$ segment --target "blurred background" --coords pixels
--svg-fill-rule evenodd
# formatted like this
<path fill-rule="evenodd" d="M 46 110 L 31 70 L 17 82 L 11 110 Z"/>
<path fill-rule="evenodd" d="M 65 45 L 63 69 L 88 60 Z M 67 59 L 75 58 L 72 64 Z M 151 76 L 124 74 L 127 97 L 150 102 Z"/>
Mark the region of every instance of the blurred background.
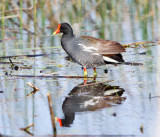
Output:
<path fill-rule="evenodd" d="M 145 136 L 159 136 L 160 120 L 159 115 L 160 111 L 159 107 L 160 73 L 159 64 L 160 66 L 160 55 L 159 40 L 160 30 L 159 26 L 160 20 L 160 0 L 80 0 L 1 0 L 0 3 L 0 62 L 0 91 L 4 92 L 0 94 L 0 135 L 8 135 L 27 136 L 28 134 L 19 128 L 24 128 L 31 124 L 35 126 L 30 128 L 30 132 L 35 135 L 52 135 L 53 133 L 49 109 L 46 94 L 51 93 L 53 104 L 53 109 L 56 116 L 62 119 L 65 124 L 61 128 L 56 121 L 57 135 L 138 135 L 145 134 Z M 117 41 L 124 45 L 136 43 L 126 49 L 126 53 L 122 53 L 126 62 L 136 62 L 143 63 L 143 66 L 107 66 L 108 73 L 104 73 L 106 66 L 97 68 L 98 74 L 101 78 L 97 78 L 97 82 L 101 83 L 110 80 L 111 82 L 95 86 L 82 89 L 77 88 L 83 83 L 83 79 L 78 79 L 50 77 L 43 77 L 39 78 L 33 76 L 82 76 L 83 72 L 80 66 L 65 59 L 66 55 L 60 45 L 61 33 L 54 36 L 52 34 L 60 22 L 66 22 L 71 25 L 76 35 L 88 35 L 99 38 Z M 107 91 L 112 89 L 120 89 L 123 94 L 121 93 L 118 99 L 111 99 L 103 100 Z M 31 96 L 27 96 L 33 89 L 25 83 L 31 82 L 41 90 Z M 92 76 L 93 70 L 88 69 L 89 76 Z M 100 102 L 97 106 L 93 102 Z M 18 71 L 14 68 L 18 65 Z M 93 99 L 89 97 L 98 97 Z M 10 57 L 13 65 L 9 60 Z M 97 94 L 101 92 L 105 94 Z"/>

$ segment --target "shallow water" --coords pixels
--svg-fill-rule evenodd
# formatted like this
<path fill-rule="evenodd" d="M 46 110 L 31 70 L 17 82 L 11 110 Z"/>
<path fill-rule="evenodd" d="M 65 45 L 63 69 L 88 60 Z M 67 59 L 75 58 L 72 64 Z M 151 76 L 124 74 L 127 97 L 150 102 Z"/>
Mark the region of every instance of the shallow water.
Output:
<path fill-rule="evenodd" d="M 11 57 L 12 63 L 20 68 L 17 71 L 11 68 L 11 64 L 7 58 L 1 61 L 9 62 L 8 64 L 0 63 L 0 79 L 1 83 L 0 90 L 4 93 L 0 93 L 0 134 L 4 135 L 19 136 L 29 135 L 19 128 L 24 128 L 33 123 L 36 125 L 28 130 L 35 135 L 52 135 L 53 133 L 48 103 L 46 94 L 50 93 L 52 98 L 53 108 L 55 116 L 62 119 L 63 128 L 56 121 L 57 135 L 132 135 L 159 136 L 160 121 L 159 115 L 160 111 L 159 106 L 160 102 L 159 97 L 160 83 L 159 72 L 160 46 L 158 43 L 149 43 L 144 45 L 140 45 L 136 48 L 127 48 L 125 53 L 122 54 L 126 62 L 136 62 L 143 63 L 143 66 L 133 66 L 125 65 L 113 66 L 111 65 L 107 66 L 108 73 L 104 73 L 106 66 L 97 67 L 98 77 L 104 78 L 97 78 L 97 83 L 90 86 L 80 86 L 83 82 L 83 78 L 68 78 L 46 77 L 49 76 L 83 76 L 83 71 L 79 65 L 66 60 L 66 54 L 60 46 L 60 41 L 61 35 L 52 36 L 50 30 L 44 29 L 48 34 L 30 35 L 25 31 L 20 34 L 15 34 L 7 32 L 5 38 L 16 37 L 16 39 L 11 39 L 0 43 L 0 57 L 13 56 L 17 57 Z M 106 16 L 97 14 L 98 10 L 92 9 L 88 17 L 86 16 L 78 23 L 73 23 L 73 27 L 77 36 L 79 31 L 83 34 L 106 39 L 115 40 L 123 44 L 128 44 L 138 42 L 159 41 L 159 23 L 160 19 L 159 14 L 159 3 L 155 2 L 151 3 L 142 3 L 136 7 L 136 5 L 132 0 L 118 2 L 118 8 L 112 6 L 111 10 L 106 10 Z M 117 94 L 109 98 L 105 96 L 109 92 L 114 90 L 107 91 L 106 86 L 114 89 L 117 85 L 123 92 L 117 99 Z M 26 96 L 34 90 L 30 86 L 26 84 L 28 82 L 32 83 L 41 90 L 31 96 Z M 92 76 L 94 70 L 88 69 L 89 76 Z M 62 21 L 73 22 L 67 18 Z M 33 57 L 21 56 L 22 55 L 34 55 Z M 105 21 L 102 20 L 101 16 L 105 17 Z M 92 5 L 97 4 L 93 0 Z M 87 7 L 84 6 L 83 8 L 88 11 Z M 27 21 L 27 16 L 23 18 Z M 33 76 L 43 76 L 39 78 Z M 103 9 L 102 4 L 100 9 Z M 89 79 L 90 83 L 93 80 Z M 149 10 L 146 9 L 148 5 Z"/>

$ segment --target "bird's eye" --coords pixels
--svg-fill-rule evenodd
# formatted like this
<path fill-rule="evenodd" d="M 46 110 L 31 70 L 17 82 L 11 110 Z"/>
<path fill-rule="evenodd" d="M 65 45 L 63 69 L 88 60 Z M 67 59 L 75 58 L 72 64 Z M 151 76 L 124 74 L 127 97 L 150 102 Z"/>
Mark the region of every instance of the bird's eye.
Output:
<path fill-rule="evenodd" d="M 60 29 L 63 29 L 65 27 L 61 26 Z"/>

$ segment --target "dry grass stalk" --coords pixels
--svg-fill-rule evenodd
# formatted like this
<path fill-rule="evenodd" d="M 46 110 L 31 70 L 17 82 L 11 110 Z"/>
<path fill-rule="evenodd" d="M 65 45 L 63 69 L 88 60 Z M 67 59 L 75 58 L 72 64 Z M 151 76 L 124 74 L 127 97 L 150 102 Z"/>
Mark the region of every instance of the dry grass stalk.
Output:
<path fill-rule="evenodd" d="M 15 9 L 11 10 L 7 10 L 4 12 L 5 14 L 10 13 L 17 12 L 21 10 L 21 9 Z M 22 11 L 26 11 L 25 12 L 33 10 L 33 4 L 31 7 L 27 8 L 23 8 L 22 7 Z M 0 14 L 2 14 L 1 12 Z"/>
<path fill-rule="evenodd" d="M 14 18 L 20 16 L 18 14 L 16 15 L 7 16 L 3 17 L 4 20 L 5 19 Z M 2 18 L 2 17 L 0 17 L 1 20 Z"/>
<path fill-rule="evenodd" d="M 29 82 L 25 83 L 33 88 L 33 91 L 29 94 L 26 96 L 30 96 L 34 94 L 38 91 L 39 91 L 39 87 L 38 89 L 36 86 Z"/>
<path fill-rule="evenodd" d="M 43 74 L 42 76 L 52 75 L 60 73 L 58 72 L 54 72 L 52 73 Z"/>
<path fill-rule="evenodd" d="M 10 1 L 12 8 L 13 6 L 13 10 L 15 10 L 15 12 L 19 15 L 17 17 L 20 22 L 21 22 L 21 18 L 19 14 L 20 13 L 16 11 L 18 8 L 16 4 L 12 1 Z M 25 24 L 23 20 L 22 21 L 22 26 L 25 28 L 23 29 L 27 31 L 30 32 L 27 25 Z M 19 26 L 20 26 L 20 25 L 19 24 Z"/>
<path fill-rule="evenodd" d="M 128 44 L 122 45 L 124 48 L 129 48 L 127 47 L 131 48 L 132 45 L 133 47 L 134 49 L 136 45 L 137 46 L 144 44 L 156 43 L 160 43 L 160 41 L 152 42 L 154 41 L 150 41 L 148 42 L 141 42 Z M 135 46 L 133 46 L 133 45 L 134 45 Z"/>
<path fill-rule="evenodd" d="M 51 95 L 49 93 L 47 94 L 49 106 L 51 118 L 52 122 L 52 126 L 54 130 L 54 134 L 56 134 L 56 130 L 55 119 L 54 113 L 52 108 L 52 104 Z"/>
<path fill-rule="evenodd" d="M 22 130 L 29 134 L 29 135 L 33 136 L 35 135 L 29 132 L 29 128 L 34 126 L 34 124 L 32 124 L 24 128 L 20 128 L 20 130 Z"/>

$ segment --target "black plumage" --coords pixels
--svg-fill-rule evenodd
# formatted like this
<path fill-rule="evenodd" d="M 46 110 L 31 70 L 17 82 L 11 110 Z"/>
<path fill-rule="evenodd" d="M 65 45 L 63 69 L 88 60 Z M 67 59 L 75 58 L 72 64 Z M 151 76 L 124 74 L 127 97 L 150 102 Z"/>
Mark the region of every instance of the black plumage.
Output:
<path fill-rule="evenodd" d="M 73 31 L 71 27 L 68 23 L 61 23 L 60 25 L 59 23 L 58 29 L 53 33 L 56 34 L 60 32 L 63 33 L 61 40 L 61 44 L 63 48 L 72 60 L 73 61 L 81 65 L 85 68 L 95 67 L 107 64 L 130 64 L 134 65 L 133 63 L 125 62 L 121 54 L 123 52 L 125 52 L 125 48 L 119 43 L 115 41 L 107 40 L 100 39 L 89 36 L 85 36 L 77 37 L 73 34 Z M 136 63 L 137 65 L 140 63 Z"/>

